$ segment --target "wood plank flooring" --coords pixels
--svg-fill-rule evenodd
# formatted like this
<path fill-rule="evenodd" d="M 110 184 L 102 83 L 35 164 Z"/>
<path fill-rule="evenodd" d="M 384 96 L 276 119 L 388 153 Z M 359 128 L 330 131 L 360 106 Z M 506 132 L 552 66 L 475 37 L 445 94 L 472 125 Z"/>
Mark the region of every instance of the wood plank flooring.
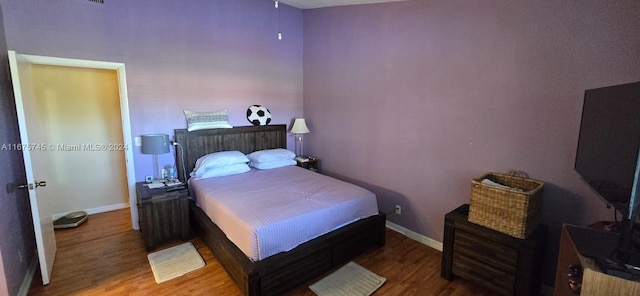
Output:
<path fill-rule="evenodd" d="M 56 230 L 56 237 L 58 248 L 51 281 L 49 285 L 43 286 L 38 269 L 28 295 L 226 295 L 235 296 L 241 293 L 201 239 L 197 237 L 191 240 L 206 262 L 206 266 L 183 276 L 157 285 L 150 268 L 140 232 L 131 230 L 129 209 L 124 209 L 90 216 L 88 221 L 76 228 L 70 229 Z M 387 244 L 382 248 L 373 249 L 355 258 L 355 262 L 382 276 L 387 277 L 387 282 L 373 295 L 494 295 L 485 289 L 462 279 L 457 279 L 451 282 L 440 278 L 440 252 L 410 239 L 391 230 L 387 230 Z M 306 287 L 323 277 L 320 276 L 292 291 L 287 295 L 316 295 Z M 161 249 L 182 243 L 181 240 L 162 245 Z"/>

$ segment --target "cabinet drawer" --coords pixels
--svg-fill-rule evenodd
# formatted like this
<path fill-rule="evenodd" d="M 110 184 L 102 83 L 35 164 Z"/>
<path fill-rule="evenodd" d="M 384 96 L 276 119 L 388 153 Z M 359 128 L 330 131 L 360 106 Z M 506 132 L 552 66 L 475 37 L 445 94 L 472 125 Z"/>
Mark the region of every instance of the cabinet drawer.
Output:
<path fill-rule="evenodd" d="M 479 262 L 490 265 L 511 274 L 515 274 L 517 269 L 518 255 L 518 251 L 512 247 L 500 244 L 484 239 L 472 234 L 458 230 L 455 233 L 453 252 L 473 258 L 474 258 Z"/>
<path fill-rule="evenodd" d="M 472 258 L 456 252 L 454 252 L 453 257 L 452 272 L 459 276 L 504 295 L 513 295 L 515 284 L 515 277 L 514 273 L 506 272 L 481 262 Z"/>

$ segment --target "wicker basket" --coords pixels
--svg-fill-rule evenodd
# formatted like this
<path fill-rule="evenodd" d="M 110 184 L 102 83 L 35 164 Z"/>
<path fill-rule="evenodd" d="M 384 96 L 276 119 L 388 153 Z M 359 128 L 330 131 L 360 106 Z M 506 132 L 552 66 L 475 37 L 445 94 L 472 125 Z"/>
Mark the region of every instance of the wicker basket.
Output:
<path fill-rule="evenodd" d="M 471 196 L 469 214 L 469 221 L 520 239 L 526 238 L 536 229 L 539 224 L 542 201 L 543 182 L 526 178 L 520 172 L 510 172 L 506 174 L 489 173 L 472 180 Z M 481 183 L 485 178 L 497 183 L 522 190 L 498 187 Z"/>

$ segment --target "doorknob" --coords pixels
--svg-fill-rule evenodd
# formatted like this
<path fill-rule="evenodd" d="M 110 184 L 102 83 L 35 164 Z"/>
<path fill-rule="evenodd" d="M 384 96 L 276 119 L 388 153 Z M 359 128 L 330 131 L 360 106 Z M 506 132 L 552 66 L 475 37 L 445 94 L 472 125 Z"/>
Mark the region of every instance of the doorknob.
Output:
<path fill-rule="evenodd" d="M 18 185 L 17 188 L 20 189 L 26 189 L 28 188 L 29 190 L 34 189 L 34 188 L 33 184 L 29 183 L 29 184 Z"/>
<path fill-rule="evenodd" d="M 38 187 L 43 187 L 47 186 L 46 181 L 38 181 L 34 183 L 36 184 L 27 183 L 29 184 L 16 185 L 13 183 L 7 183 L 6 186 L 6 191 L 8 195 L 17 189 L 25 189 L 32 190 Z"/>
<path fill-rule="evenodd" d="M 6 186 L 6 190 L 7 194 L 10 194 L 14 192 L 16 188 L 17 189 L 24 189 L 26 188 L 33 189 L 33 185 L 31 184 L 15 185 L 17 184 L 11 183 L 7 183 Z"/>

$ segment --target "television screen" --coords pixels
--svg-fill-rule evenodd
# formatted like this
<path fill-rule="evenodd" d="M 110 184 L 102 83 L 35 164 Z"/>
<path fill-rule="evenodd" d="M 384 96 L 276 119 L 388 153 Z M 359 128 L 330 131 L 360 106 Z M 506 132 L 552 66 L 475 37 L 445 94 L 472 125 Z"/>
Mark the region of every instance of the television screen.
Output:
<path fill-rule="evenodd" d="M 585 92 L 582 117 L 575 163 L 575 169 L 598 195 L 621 212 L 625 218 L 630 219 L 636 214 L 640 200 L 638 196 L 638 187 L 640 140 L 640 82 L 587 90 Z"/>

